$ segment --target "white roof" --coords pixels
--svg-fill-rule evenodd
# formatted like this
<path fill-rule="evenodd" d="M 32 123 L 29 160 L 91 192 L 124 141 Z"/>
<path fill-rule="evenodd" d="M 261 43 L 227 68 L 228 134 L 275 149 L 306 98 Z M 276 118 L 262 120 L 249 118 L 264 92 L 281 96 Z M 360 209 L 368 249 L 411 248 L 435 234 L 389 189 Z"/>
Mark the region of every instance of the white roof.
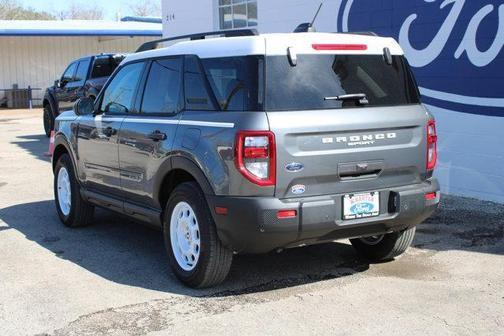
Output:
<path fill-rule="evenodd" d="M 157 23 L 129 21 L 123 22 L 99 20 L 62 20 L 58 21 L 44 20 L 0 20 L 0 36 L 162 36 L 162 24 Z"/>
<path fill-rule="evenodd" d="M 194 54 L 202 58 L 255 55 L 286 55 L 288 47 L 293 47 L 297 54 L 370 54 L 382 55 L 385 47 L 389 48 L 392 55 L 403 55 L 403 51 L 397 42 L 392 38 L 363 35 L 330 33 L 288 33 L 284 34 L 263 34 L 255 36 L 209 38 L 202 40 L 184 41 L 178 42 L 168 47 L 132 54 L 123 61 L 128 62 L 139 59 L 175 55 Z"/>

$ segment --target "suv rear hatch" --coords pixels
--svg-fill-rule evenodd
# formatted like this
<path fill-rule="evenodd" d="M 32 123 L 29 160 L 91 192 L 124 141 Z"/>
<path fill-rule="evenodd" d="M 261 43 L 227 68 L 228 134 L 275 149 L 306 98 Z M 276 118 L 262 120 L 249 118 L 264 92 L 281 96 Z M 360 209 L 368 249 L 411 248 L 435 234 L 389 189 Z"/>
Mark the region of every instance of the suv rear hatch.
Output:
<path fill-rule="evenodd" d="M 418 183 L 425 179 L 427 158 L 426 129 L 429 115 L 420 103 L 418 91 L 405 57 L 398 53 L 392 55 L 388 48 L 381 54 L 371 54 L 365 44 L 312 44 L 313 50 L 309 53 L 296 53 L 291 49 L 288 55 L 267 55 L 265 62 L 265 105 L 271 129 L 275 134 L 277 163 L 275 196 L 281 198 L 301 197 L 377 190 L 392 187 Z"/>

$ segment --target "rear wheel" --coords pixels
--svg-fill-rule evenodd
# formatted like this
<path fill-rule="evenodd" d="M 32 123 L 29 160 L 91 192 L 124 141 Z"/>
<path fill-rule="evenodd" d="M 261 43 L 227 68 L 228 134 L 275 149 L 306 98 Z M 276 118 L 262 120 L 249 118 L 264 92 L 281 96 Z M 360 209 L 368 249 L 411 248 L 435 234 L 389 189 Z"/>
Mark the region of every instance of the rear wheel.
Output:
<path fill-rule="evenodd" d="M 52 110 L 50 104 L 46 104 L 43 109 L 43 118 L 44 130 L 47 137 L 50 137 L 51 131 L 53 130 L 54 126 L 54 118 Z"/>
<path fill-rule="evenodd" d="M 409 247 L 413 241 L 416 229 L 414 227 L 404 231 L 391 233 L 383 235 L 360 238 L 350 240 L 353 246 L 357 251 L 360 254 L 366 258 L 373 261 L 383 261 L 390 260 L 404 253 Z"/>
<path fill-rule="evenodd" d="M 88 203 L 81 197 L 80 188 L 76 180 L 71 159 L 67 153 L 61 155 L 56 164 L 54 178 L 54 190 L 56 206 L 59 217 L 63 224 L 69 227 L 79 227 L 89 225 L 93 216 L 94 211 L 94 207 Z"/>
<path fill-rule="evenodd" d="M 227 277 L 232 261 L 232 252 L 224 247 L 218 237 L 214 222 L 202 191 L 195 182 L 187 182 L 181 184 L 174 189 L 167 203 L 163 222 L 165 245 L 172 270 L 178 279 L 188 286 L 196 288 L 210 287 L 220 283 Z"/>

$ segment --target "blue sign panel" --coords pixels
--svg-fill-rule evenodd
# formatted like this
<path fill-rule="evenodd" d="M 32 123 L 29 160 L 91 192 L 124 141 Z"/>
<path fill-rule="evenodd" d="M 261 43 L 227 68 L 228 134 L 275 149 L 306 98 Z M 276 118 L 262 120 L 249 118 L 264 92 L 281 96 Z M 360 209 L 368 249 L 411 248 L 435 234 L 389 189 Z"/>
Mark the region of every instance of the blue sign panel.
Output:
<path fill-rule="evenodd" d="M 404 51 L 419 83 L 424 102 L 433 105 L 461 112 L 499 116 L 504 116 L 504 0 L 342 0 L 338 21 L 338 30 L 345 32 L 373 31 L 382 36 L 391 36 L 398 40 Z"/>

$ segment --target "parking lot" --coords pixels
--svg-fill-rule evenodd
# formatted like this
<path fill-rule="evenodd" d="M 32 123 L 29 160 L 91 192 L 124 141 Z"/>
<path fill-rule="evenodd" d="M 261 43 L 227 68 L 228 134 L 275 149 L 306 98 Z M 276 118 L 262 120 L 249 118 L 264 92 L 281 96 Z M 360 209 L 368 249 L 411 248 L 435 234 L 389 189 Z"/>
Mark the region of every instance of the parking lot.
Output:
<path fill-rule="evenodd" d="M 235 335 L 261 334 L 402 335 L 504 335 L 504 205 L 443 195 L 442 206 L 432 218 L 418 228 L 414 246 L 402 257 L 391 263 L 371 264 L 359 258 L 346 241 L 259 256 L 236 256 L 229 278 L 220 287 L 204 290 L 191 290 L 181 285 L 170 272 L 166 259 L 161 234 L 106 211 L 97 211 L 95 226 L 74 230 L 66 228 L 59 222 L 54 205 L 50 159 L 44 155 L 49 142 L 43 133 L 40 110 L 27 111 L 0 111 L 0 335 L 38 334 L 61 335 L 106 334 L 120 335 L 153 334 L 193 335 L 204 334 Z"/>

